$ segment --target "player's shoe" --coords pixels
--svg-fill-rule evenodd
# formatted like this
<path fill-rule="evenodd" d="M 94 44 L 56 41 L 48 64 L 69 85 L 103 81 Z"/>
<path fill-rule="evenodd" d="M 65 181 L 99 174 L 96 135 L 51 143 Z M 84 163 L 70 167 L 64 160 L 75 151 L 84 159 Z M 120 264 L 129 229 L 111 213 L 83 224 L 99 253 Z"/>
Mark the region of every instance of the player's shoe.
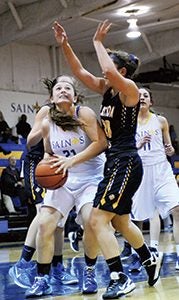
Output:
<path fill-rule="evenodd" d="M 85 294 L 92 294 L 97 293 L 98 289 L 97 282 L 95 276 L 95 267 L 93 266 L 86 266 L 84 270 L 83 277 L 82 293 Z"/>
<path fill-rule="evenodd" d="M 71 274 L 68 272 L 67 271 L 61 263 L 58 263 L 57 267 L 52 267 L 51 277 L 50 280 L 50 284 L 54 285 L 57 284 L 69 285 L 72 284 L 77 284 L 79 281 L 76 276 Z"/>
<path fill-rule="evenodd" d="M 151 252 L 151 257 L 147 260 L 143 262 L 143 266 L 144 266 L 147 272 L 148 276 L 148 284 L 151 286 L 153 286 L 157 281 L 159 279 L 161 267 L 162 267 L 163 259 L 163 252 L 159 252 L 153 251 L 155 252 Z"/>
<path fill-rule="evenodd" d="M 52 294 L 52 288 L 49 283 L 49 277 L 50 276 L 46 275 L 42 277 L 35 277 L 35 279 L 33 285 L 26 291 L 25 296 L 27 298 L 33 298 L 41 296 L 49 295 Z"/>
<path fill-rule="evenodd" d="M 27 288 L 31 286 L 33 282 L 36 275 L 36 263 L 32 261 L 27 262 L 23 258 L 20 260 L 12 266 L 9 270 L 9 274 L 14 283 L 23 288 Z"/>
<path fill-rule="evenodd" d="M 128 271 L 132 273 L 137 273 L 137 272 L 139 273 L 142 269 L 143 266 L 142 265 L 140 259 L 138 255 L 134 253 L 134 254 L 131 255 L 132 260 L 128 268 Z"/>
<path fill-rule="evenodd" d="M 121 260 L 125 260 L 125 259 L 129 258 L 129 257 L 132 253 L 130 244 L 128 242 L 124 242 L 124 247 L 120 255 Z"/>
<path fill-rule="evenodd" d="M 79 252 L 79 240 L 77 232 L 73 231 L 75 232 L 69 232 L 68 237 L 70 242 L 70 246 L 73 251 L 75 252 Z"/>
<path fill-rule="evenodd" d="M 177 258 L 175 268 L 176 271 L 179 271 L 179 256 L 177 256 Z"/>
<path fill-rule="evenodd" d="M 106 290 L 106 292 L 102 295 L 103 299 L 117 299 L 122 296 L 127 294 L 133 291 L 136 287 L 133 281 L 125 274 L 121 272 L 118 275 L 116 272 L 112 272 L 110 275 L 111 279 L 109 285 Z"/>

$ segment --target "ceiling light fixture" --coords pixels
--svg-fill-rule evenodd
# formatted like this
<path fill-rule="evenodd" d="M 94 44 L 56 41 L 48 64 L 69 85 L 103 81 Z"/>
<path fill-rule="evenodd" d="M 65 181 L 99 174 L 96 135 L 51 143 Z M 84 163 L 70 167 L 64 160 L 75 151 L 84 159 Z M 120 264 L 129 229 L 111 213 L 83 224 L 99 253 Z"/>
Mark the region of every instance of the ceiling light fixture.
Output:
<path fill-rule="evenodd" d="M 129 19 L 127 21 L 129 24 L 128 30 L 129 28 L 129 30 L 127 34 L 125 35 L 129 38 L 137 38 L 141 36 L 141 32 L 140 32 L 138 27 L 137 25 L 137 21 L 138 21 L 135 15 L 131 15 Z"/>

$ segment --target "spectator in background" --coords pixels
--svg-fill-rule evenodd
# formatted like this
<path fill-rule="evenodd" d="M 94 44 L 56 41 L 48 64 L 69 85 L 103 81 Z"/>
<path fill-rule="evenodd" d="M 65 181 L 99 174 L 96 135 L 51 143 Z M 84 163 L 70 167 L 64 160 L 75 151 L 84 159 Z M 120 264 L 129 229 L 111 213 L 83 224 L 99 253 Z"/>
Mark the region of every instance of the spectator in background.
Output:
<path fill-rule="evenodd" d="M 169 127 L 169 131 L 172 145 L 174 147 L 176 155 L 177 153 L 178 155 L 178 144 L 177 135 L 175 131 L 174 125 L 170 125 Z"/>
<path fill-rule="evenodd" d="M 18 135 L 20 135 L 22 138 L 27 139 L 27 137 L 31 130 L 31 126 L 27 121 L 27 116 L 24 114 L 22 114 L 19 119 L 19 121 L 16 125 L 17 136 Z"/>
<path fill-rule="evenodd" d="M 5 203 L 10 203 L 9 200 L 9 198 L 18 196 L 22 207 L 26 206 L 27 202 L 26 192 L 25 191 L 23 181 L 20 177 L 20 173 L 16 166 L 16 159 L 14 156 L 10 156 L 9 161 L 9 166 L 8 166 L 4 169 L 3 169 L 1 177 L 1 187 L 2 197 L 5 205 L 8 210 L 8 208 Z"/>
<path fill-rule="evenodd" d="M 0 142 L 3 143 L 7 143 L 9 138 L 10 140 L 11 138 L 11 129 L 5 120 L 3 114 L 1 110 L 0 113 Z"/>

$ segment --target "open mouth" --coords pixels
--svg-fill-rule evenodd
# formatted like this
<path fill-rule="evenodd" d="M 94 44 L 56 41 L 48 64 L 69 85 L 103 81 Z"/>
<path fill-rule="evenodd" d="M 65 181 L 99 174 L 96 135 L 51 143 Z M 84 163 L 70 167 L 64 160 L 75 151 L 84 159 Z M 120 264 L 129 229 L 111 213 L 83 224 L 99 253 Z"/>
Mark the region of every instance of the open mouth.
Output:
<path fill-rule="evenodd" d="M 60 95 L 59 98 L 60 99 L 67 99 L 68 101 L 68 96 L 63 94 L 64 95 Z"/>

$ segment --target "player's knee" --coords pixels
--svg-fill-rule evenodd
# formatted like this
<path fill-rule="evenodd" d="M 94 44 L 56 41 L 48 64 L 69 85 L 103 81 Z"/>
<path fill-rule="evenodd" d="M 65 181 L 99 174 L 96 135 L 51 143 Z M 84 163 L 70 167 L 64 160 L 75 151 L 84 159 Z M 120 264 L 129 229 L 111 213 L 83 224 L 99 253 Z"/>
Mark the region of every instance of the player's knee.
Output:
<path fill-rule="evenodd" d="M 55 231 L 56 227 L 54 223 L 54 222 L 49 219 L 48 220 L 41 218 L 40 223 L 39 221 L 39 226 L 38 231 L 40 235 L 43 239 L 44 236 L 44 238 L 49 236 L 52 235 Z"/>
<path fill-rule="evenodd" d="M 96 231 L 99 226 L 99 220 L 95 214 L 91 214 L 89 221 L 90 228 L 94 231 Z"/>
<path fill-rule="evenodd" d="M 172 209 L 172 215 L 174 219 L 175 222 L 179 222 L 179 205 L 178 205 Z"/>

